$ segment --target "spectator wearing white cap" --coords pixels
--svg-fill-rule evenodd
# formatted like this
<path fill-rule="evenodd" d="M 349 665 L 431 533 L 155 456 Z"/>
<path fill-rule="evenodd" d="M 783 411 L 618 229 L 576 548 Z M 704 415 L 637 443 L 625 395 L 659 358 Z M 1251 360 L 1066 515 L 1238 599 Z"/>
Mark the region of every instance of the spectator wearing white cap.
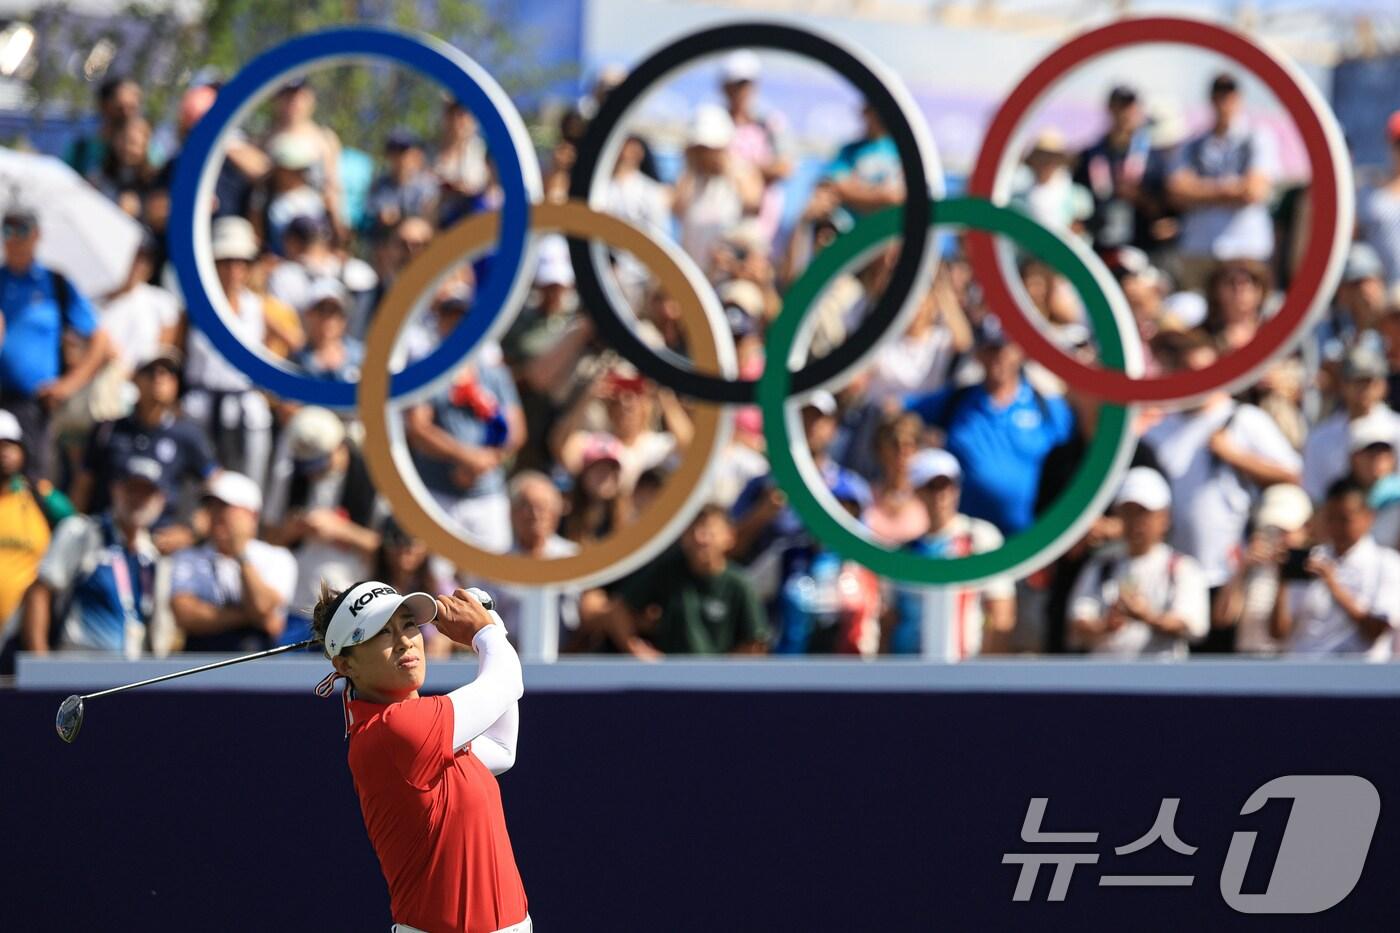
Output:
<path fill-rule="evenodd" d="M 1364 419 L 1371 425 L 1389 423 L 1392 440 L 1400 440 L 1400 416 L 1385 404 L 1388 370 L 1384 355 L 1377 348 L 1363 343 L 1348 351 L 1341 365 L 1340 406 L 1338 410 L 1315 425 L 1309 433 L 1303 449 L 1303 487 L 1315 501 L 1321 500 L 1330 484 L 1348 474 L 1352 425 Z"/>
<path fill-rule="evenodd" d="M 1386 308 L 1386 273 L 1381 258 L 1371 246 L 1363 242 L 1354 242 L 1349 246 L 1339 285 L 1327 315 L 1316 327 L 1313 336 L 1322 363 L 1340 362 L 1350 350 L 1366 339 L 1375 344 L 1377 336 L 1374 332 Z"/>
<path fill-rule="evenodd" d="M 227 361 L 198 328 L 189 332 L 184 375 L 185 391 L 182 401 L 184 413 L 204 430 L 213 443 L 221 464 L 249 476 L 260 485 L 265 477 L 271 450 L 272 413 L 265 395 L 255 389 L 250 378 Z M 224 321 L 235 338 L 254 351 L 263 344 L 267 331 L 262 299 L 248 287 L 250 266 L 259 254 L 258 238 L 251 224 L 243 217 L 216 218 L 211 227 L 211 248 L 219 282 L 233 314 Z"/>
<path fill-rule="evenodd" d="M 325 196 L 312 182 L 312 173 L 320 164 L 320 155 L 313 137 L 294 133 L 280 133 L 268 140 L 267 153 L 273 166 L 267 181 L 268 189 L 264 232 L 269 248 L 280 254 L 283 249 L 283 235 L 292 221 L 299 217 L 308 217 L 330 224 L 333 220 L 328 210 Z"/>
<path fill-rule="evenodd" d="M 361 454 L 348 437 L 343 420 L 332 411 L 315 405 L 299 408 L 286 425 L 273 464 L 262 518 L 267 530 L 265 540 L 290 549 L 297 560 L 297 587 L 291 603 L 296 608 L 315 604 L 322 580 L 335 589 L 343 589 L 368 576 L 381 539 L 375 529 L 385 513 Z M 292 619 L 280 639 L 285 643 L 309 638 L 306 620 Z"/>
<path fill-rule="evenodd" d="M 804 524 L 773 481 L 770 471 L 749 481 L 740 492 L 732 508 L 735 543 L 732 552 L 736 561 L 745 565 L 759 595 L 771 609 L 788 579 L 806 569 L 817 549 Z M 818 471 L 829 489 L 864 489 L 863 499 L 870 500 L 868 485 L 860 475 L 842 466 L 831 457 L 829 450 L 837 434 L 840 412 L 836 398 L 824 389 L 813 392 L 801 410 L 805 441 Z"/>
<path fill-rule="evenodd" d="M 1371 536 L 1381 545 L 1392 548 L 1400 546 L 1400 475 L 1396 474 L 1397 460 L 1397 442 L 1394 422 L 1391 418 L 1369 415 L 1351 423 L 1349 432 L 1350 476 L 1366 492 L 1368 504 L 1375 515 Z"/>
<path fill-rule="evenodd" d="M 96 516 L 72 515 L 55 527 L 53 539 L 24 601 L 22 637 L 23 650 L 44 654 L 52 647 L 119 653 L 131 659 L 148 650 L 162 655 L 170 649 L 172 632 L 167 611 L 168 578 L 163 559 L 147 532 L 165 508 L 159 481 L 163 470 L 154 460 L 140 455 L 127 458 L 112 480 L 110 509 Z"/>
<path fill-rule="evenodd" d="M 1290 484 L 1276 484 L 1265 490 L 1251 520 L 1252 530 L 1238 569 L 1230 581 L 1214 595 L 1212 606 L 1212 624 L 1216 629 L 1231 628 L 1236 630 L 1235 649 L 1240 654 L 1276 656 L 1284 647 L 1272 635 L 1273 604 L 1284 581 L 1284 567 L 1293 567 L 1289 556 L 1305 552 L 1310 539 L 1309 523 L 1313 514 L 1312 502 L 1301 487 Z"/>
<path fill-rule="evenodd" d="M 1323 544 L 1313 549 L 1304 566 L 1301 579 L 1280 588 L 1273 610 L 1272 635 L 1286 643 L 1292 656 L 1354 655 L 1382 661 L 1392 657 L 1394 633 L 1400 628 L 1400 553 L 1376 543 L 1370 534 L 1374 517 L 1363 489 L 1353 480 L 1347 477 L 1332 484 L 1322 505 L 1319 531 Z"/>
<path fill-rule="evenodd" d="M 712 255 L 726 233 L 742 219 L 758 211 L 763 193 L 763 178 L 753 166 L 732 156 L 729 150 L 735 135 L 734 121 L 723 107 L 703 103 L 695 112 L 687 134 L 684 169 L 676 183 L 672 209 L 679 225 L 680 241 L 686 252 L 698 262 L 707 275 L 713 273 Z"/>
<path fill-rule="evenodd" d="M 321 379 L 358 382 L 364 355 L 364 345 L 359 339 L 348 335 L 350 294 L 338 280 L 331 278 L 320 278 L 313 283 L 302 312 L 306 333 L 306 345 L 292 356 L 291 361 L 304 369 L 308 375 Z"/>
<path fill-rule="evenodd" d="M 1123 527 L 1123 539 L 1090 559 L 1081 572 L 1069 601 L 1071 639 L 1092 653 L 1124 657 L 1186 657 L 1190 641 L 1204 637 L 1209 628 L 1209 596 L 1199 563 L 1164 542 L 1171 519 L 1171 490 L 1163 475 L 1147 467 L 1130 468 L 1115 502 Z"/>
<path fill-rule="evenodd" d="M 209 534 L 203 545 L 176 553 L 172 560 L 171 606 L 177 626 L 185 633 L 185 650 L 239 652 L 269 649 L 284 631 L 297 581 L 297 561 L 290 551 L 257 538 L 263 496 L 260 486 L 246 475 L 225 470 L 214 477 L 206 487 L 206 504 L 209 515 Z"/>
<path fill-rule="evenodd" d="M 18 609 L 26 591 L 35 579 L 39 565 L 49 548 L 52 527 L 73 513 L 73 508 L 66 498 L 47 484 L 31 485 L 24 475 L 26 454 L 20 423 L 11 412 L 0 410 L 0 648 L 0 672 L 10 673 L 13 669 L 13 653 L 20 641 L 12 636 L 19 628 Z"/>
<path fill-rule="evenodd" d="M 951 595 L 951 611 L 936 604 L 949 598 L 943 589 L 895 587 L 887 602 L 885 649 L 894 654 L 931 654 L 953 661 L 981 654 L 1005 651 L 1016 620 L 1014 580 L 1000 578 L 975 588 L 959 588 Z M 909 483 L 927 515 L 928 530 L 905 548 L 925 558 L 953 559 L 992 551 L 1002 546 L 1003 536 L 992 523 L 960 513 L 959 503 L 963 473 L 956 457 L 944 450 L 926 448 L 915 455 L 908 466 Z"/>
<path fill-rule="evenodd" d="M 734 125 L 734 135 L 728 150 L 731 156 L 752 166 L 760 175 L 766 189 L 756 217 L 762 231 L 770 242 L 777 234 L 783 211 L 783 193 L 779 185 L 792 174 L 793 164 L 781 115 L 763 111 L 758 104 L 759 93 L 758 82 L 762 73 L 762 64 L 757 54 L 748 49 L 736 49 L 722 60 L 720 83 L 727 111 Z"/>

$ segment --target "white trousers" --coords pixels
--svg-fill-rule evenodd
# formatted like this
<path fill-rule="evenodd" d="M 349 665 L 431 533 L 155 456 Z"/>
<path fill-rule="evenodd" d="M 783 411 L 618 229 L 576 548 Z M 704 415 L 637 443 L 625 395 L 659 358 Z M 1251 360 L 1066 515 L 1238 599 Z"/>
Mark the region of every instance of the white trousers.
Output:
<path fill-rule="evenodd" d="M 494 932 L 496 933 L 532 933 L 533 929 L 531 918 L 527 915 L 525 919 L 519 923 Z M 392 933 L 425 933 L 427 932 L 405 924 L 395 924 L 391 929 Z"/>

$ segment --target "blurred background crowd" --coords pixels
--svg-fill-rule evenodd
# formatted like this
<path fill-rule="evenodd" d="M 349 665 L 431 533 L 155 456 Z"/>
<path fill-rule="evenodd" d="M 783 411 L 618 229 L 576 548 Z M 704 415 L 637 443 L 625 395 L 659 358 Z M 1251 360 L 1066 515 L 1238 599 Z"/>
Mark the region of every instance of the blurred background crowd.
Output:
<path fill-rule="evenodd" d="M 14 184 L 4 195 L 0 312 L 0 612 L 7 665 L 16 651 L 90 650 L 123 654 L 253 650 L 305 638 L 320 579 L 339 589 L 367 576 L 430 593 L 479 582 L 498 594 L 514 638 L 557 636 L 559 651 L 658 655 L 743 653 L 968 656 L 1036 652 L 1182 657 L 1197 653 L 1392 656 L 1400 620 L 1400 110 L 1372 130 L 1389 144 L 1394 171 L 1361 191 L 1343 276 L 1324 319 L 1252 387 L 1178 411 L 1136 410 L 1134 463 L 1110 508 L 1063 558 L 1029 578 L 948 591 L 893 585 L 817 543 L 771 479 L 758 410 L 740 408 L 703 509 L 662 557 L 605 587 L 540 594 L 479 580 L 471 566 L 454 566 L 398 526 L 368 477 L 355 419 L 260 391 L 188 321 L 164 242 L 178 146 L 160 152 L 138 82 L 109 76 L 96 92 L 96 128 L 69 143 L 63 157 L 85 185 L 142 226 L 142 240 L 122 286 L 87 295 L 73 269 L 37 260 L 45 239 L 68 236 L 59 206 Z M 1099 403 L 1068 388 L 1011 342 L 949 233 L 935 278 L 910 322 L 840 391 L 814 393 L 800 413 L 806 443 L 833 499 L 877 542 L 935 559 L 985 552 L 1031 527 L 1069 484 L 1098 425 Z M 1159 115 L 1130 83 L 1101 88 L 1103 136 L 1084 150 L 1047 128 L 1025 144 L 1011 202 L 1041 223 L 1083 239 L 1111 269 L 1134 315 L 1149 375 L 1203 368 L 1250 343 L 1281 303 L 1308 233 L 1309 188 L 1281 183 L 1277 140 L 1247 112 L 1237 73 L 1192 74 L 1211 120 L 1194 131 Z M 598 338 L 562 237 L 544 237 L 526 306 L 500 339 L 480 348 L 444 391 L 397 414 L 423 487 L 463 535 L 483 548 L 548 560 L 591 547 L 647 510 L 694 439 L 695 404 L 645 379 Z M 355 382 L 378 300 L 440 230 L 501 200 L 474 114 L 442 98 L 433 136 L 391 131 L 369 170 L 318 116 L 315 83 L 287 83 L 228 143 L 209 224 L 213 259 L 237 337 L 306 375 Z M 862 219 L 907 197 L 893 140 L 873 109 L 861 110 L 858 136 L 830 146 L 819 171 L 798 184 L 788 122 L 764 101 L 764 59 L 744 49 L 724 57 L 713 92 L 694 107 L 682 140 L 628 136 L 606 187 L 606 210 L 681 244 L 717 290 L 745 378 L 763 371 L 763 341 L 788 288 L 816 254 Z M 839 275 L 813 307 L 812 355 L 840 345 L 886 286 L 897 243 Z M 1064 278 L 1038 258 L 1018 254 L 1012 267 L 1058 345 L 1087 361 L 1097 355 L 1082 303 Z M 469 314 L 490 258 L 453 270 L 407 327 L 395 352 L 398 364 L 425 356 Z M 616 255 L 611 272 L 647 343 L 685 355 L 688 339 L 675 302 L 632 255 Z M 543 152 L 546 198 L 565 199 L 581 133 L 623 72 L 605 68 Z M 182 92 L 174 137 L 183 139 L 221 92 L 213 79 Z"/>

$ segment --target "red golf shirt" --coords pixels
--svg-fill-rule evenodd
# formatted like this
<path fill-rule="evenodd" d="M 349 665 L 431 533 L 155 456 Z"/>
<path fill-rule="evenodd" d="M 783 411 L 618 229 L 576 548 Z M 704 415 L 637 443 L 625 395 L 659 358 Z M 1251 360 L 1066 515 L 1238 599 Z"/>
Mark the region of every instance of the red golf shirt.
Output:
<path fill-rule="evenodd" d="M 467 748 L 454 755 L 452 700 L 436 695 L 384 705 L 358 700 L 350 701 L 352 719 L 348 759 L 369 836 L 378 857 L 389 888 L 393 921 L 435 933 L 490 933 L 525 920 L 528 905 L 507 833 L 499 787 L 494 776 Z"/>

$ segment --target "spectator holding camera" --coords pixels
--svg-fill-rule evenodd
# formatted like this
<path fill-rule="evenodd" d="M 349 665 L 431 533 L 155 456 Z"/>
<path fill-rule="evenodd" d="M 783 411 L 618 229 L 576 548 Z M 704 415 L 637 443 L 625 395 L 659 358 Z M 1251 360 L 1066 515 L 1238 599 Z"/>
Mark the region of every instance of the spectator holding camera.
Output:
<path fill-rule="evenodd" d="M 1362 487 L 1349 477 L 1332 483 L 1323 505 L 1320 530 L 1324 543 L 1313 550 L 1304 567 L 1308 578 L 1281 587 L 1274 604 L 1272 631 L 1276 638 L 1287 641 L 1290 656 L 1360 655 L 1372 660 L 1388 660 L 1392 655 L 1393 630 L 1400 627 L 1400 553 L 1376 543 L 1370 534 L 1375 518 Z"/>
<path fill-rule="evenodd" d="M 1242 554 L 1239 568 L 1230 581 L 1216 593 L 1212 607 L 1212 626 L 1217 629 L 1235 629 L 1235 650 L 1245 655 L 1277 655 L 1282 647 L 1270 632 L 1273 608 L 1281 587 L 1302 568 L 1308 551 L 1310 521 L 1313 515 L 1312 501 L 1301 487 L 1291 484 L 1276 484 L 1265 490 L 1252 517 L 1252 530 Z"/>
<path fill-rule="evenodd" d="M 1164 543 L 1171 518 L 1171 489 L 1161 474 L 1147 466 L 1130 468 L 1115 502 L 1123 530 L 1123 539 L 1092 557 L 1080 573 L 1069 601 L 1071 637 L 1091 653 L 1121 657 L 1186 657 L 1189 641 L 1203 637 L 1209 628 L 1209 597 L 1199 563 Z"/>

